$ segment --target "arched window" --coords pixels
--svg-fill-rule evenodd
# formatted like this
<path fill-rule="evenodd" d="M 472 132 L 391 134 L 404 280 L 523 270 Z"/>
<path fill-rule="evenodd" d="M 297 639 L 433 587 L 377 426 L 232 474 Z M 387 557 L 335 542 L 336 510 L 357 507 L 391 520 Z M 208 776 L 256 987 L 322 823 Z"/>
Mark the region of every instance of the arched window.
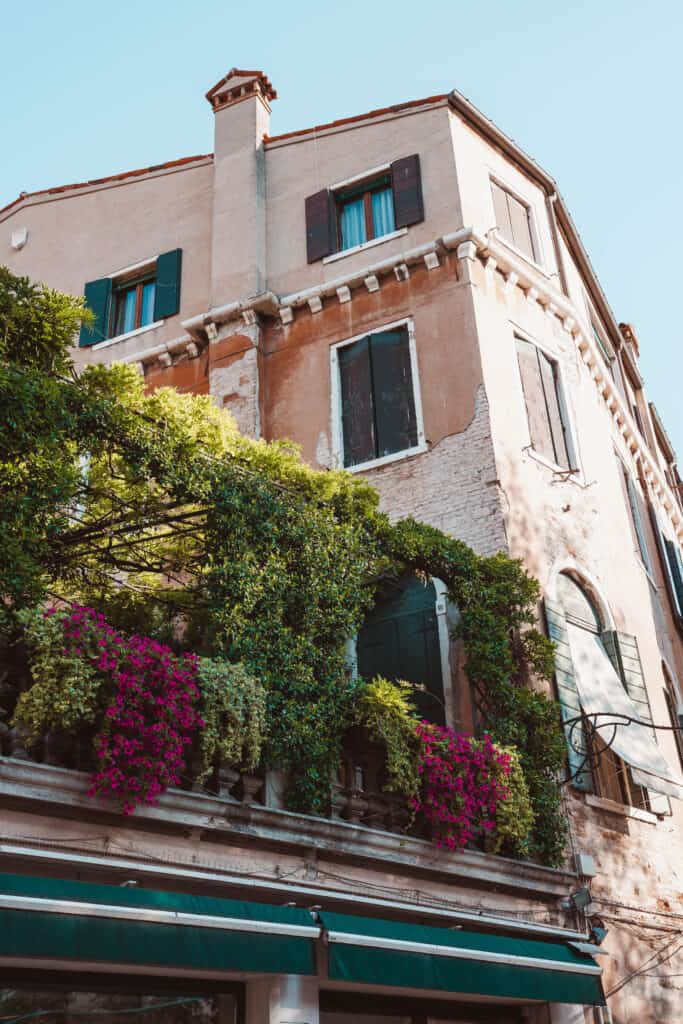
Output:
<path fill-rule="evenodd" d="M 635 761 L 627 763 L 629 752 L 620 733 L 619 740 L 605 727 L 610 718 L 624 712 L 624 700 L 630 713 L 646 726 L 653 723 L 636 638 L 607 628 L 599 606 L 587 586 L 563 572 L 557 580 L 557 603 L 545 601 L 549 632 L 556 645 L 556 679 L 565 721 L 571 721 L 584 711 L 598 728 L 586 734 L 575 725 L 567 728 L 570 766 L 576 787 L 586 790 L 594 790 L 600 795 L 619 803 L 649 810 L 659 798 L 636 779 L 631 764 L 643 765 L 643 749 Z M 653 753 L 653 765 L 658 758 L 654 740 L 644 754 Z M 612 748 L 613 741 L 620 750 L 621 757 Z M 629 735 L 636 742 L 635 726 Z M 645 730 L 639 733 L 641 747 Z"/>
<path fill-rule="evenodd" d="M 357 660 L 359 675 L 369 680 L 378 675 L 394 681 L 403 680 L 423 686 L 424 692 L 415 691 L 414 700 L 419 714 L 435 724 L 444 724 L 444 691 L 436 603 L 435 586 L 410 575 L 386 584 L 375 606 L 367 617 L 357 637 Z"/>
<path fill-rule="evenodd" d="M 558 579 L 557 587 L 558 597 L 567 619 L 577 626 L 599 634 L 603 629 L 602 618 L 593 600 L 579 583 L 572 577 L 563 572 Z"/>

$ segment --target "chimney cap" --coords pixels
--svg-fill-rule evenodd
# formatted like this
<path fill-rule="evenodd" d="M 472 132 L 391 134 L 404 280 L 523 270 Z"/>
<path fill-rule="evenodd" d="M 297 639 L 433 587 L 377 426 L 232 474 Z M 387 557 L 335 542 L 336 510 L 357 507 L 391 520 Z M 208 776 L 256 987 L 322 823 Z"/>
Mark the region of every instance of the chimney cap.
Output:
<path fill-rule="evenodd" d="M 260 95 L 266 104 L 277 98 L 277 93 L 266 74 L 259 70 L 246 70 L 233 68 L 206 93 L 206 98 L 215 111 L 236 102 L 250 94 Z"/>

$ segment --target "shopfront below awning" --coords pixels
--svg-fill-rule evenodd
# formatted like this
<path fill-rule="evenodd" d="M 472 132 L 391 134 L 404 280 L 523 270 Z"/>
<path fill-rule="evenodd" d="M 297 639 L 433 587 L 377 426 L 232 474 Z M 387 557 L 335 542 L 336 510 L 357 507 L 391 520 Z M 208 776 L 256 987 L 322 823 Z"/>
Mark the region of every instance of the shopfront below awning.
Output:
<path fill-rule="evenodd" d="M 321 912 L 319 916 L 328 946 L 328 970 L 330 980 L 509 999 L 591 1005 L 605 1005 L 600 968 L 590 954 L 576 949 L 570 944 L 436 927 L 333 913 Z"/>
<path fill-rule="evenodd" d="M 306 909 L 194 895 L 17 875 L 1 874 L 0 879 L 0 966 L 12 963 L 43 968 L 55 962 L 112 970 L 112 965 L 183 971 L 197 970 L 229 974 L 243 972 L 315 975 L 315 943 L 321 931 Z"/>
<path fill-rule="evenodd" d="M 595 723 L 599 735 L 609 747 L 631 767 L 634 781 L 657 793 L 683 800 L 683 778 L 668 764 L 648 726 L 640 721 L 638 711 L 617 674 L 598 636 L 569 622 L 567 628 L 580 703 L 584 714 Z"/>

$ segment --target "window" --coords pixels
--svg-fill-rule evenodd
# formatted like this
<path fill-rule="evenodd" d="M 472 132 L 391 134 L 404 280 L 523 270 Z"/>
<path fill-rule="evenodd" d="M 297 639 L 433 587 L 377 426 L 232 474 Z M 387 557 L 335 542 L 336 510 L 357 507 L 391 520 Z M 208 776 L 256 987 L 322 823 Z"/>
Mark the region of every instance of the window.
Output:
<path fill-rule="evenodd" d="M 307 250 L 307 259 L 309 263 L 367 244 L 424 220 L 424 209 L 419 154 L 414 154 L 395 161 L 368 174 L 320 191 L 306 198 L 305 206 Z"/>
<path fill-rule="evenodd" d="M 649 507 L 651 520 L 657 544 L 666 587 L 677 625 L 683 631 L 683 555 L 677 542 L 669 539 L 665 534 L 654 506 L 650 503 Z"/>
<path fill-rule="evenodd" d="M 357 637 L 357 658 L 359 675 L 367 680 L 380 676 L 394 681 L 403 680 L 419 685 L 424 690 L 416 690 L 413 699 L 420 715 L 437 724 L 444 724 L 444 694 L 436 606 L 436 592 L 433 583 L 426 584 L 412 575 L 387 583 L 374 608 L 369 614 Z"/>
<path fill-rule="evenodd" d="M 538 257 L 532 234 L 530 208 L 493 180 L 491 186 L 496 224 L 502 237 L 509 242 L 530 260 L 536 261 Z"/>
<path fill-rule="evenodd" d="M 331 350 L 338 367 L 338 383 L 341 412 L 341 438 L 344 467 L 352 467 L 417 447 L 419 436 L 411 342 L 408 325 L 404 324 L 373 333 Z"/>
<path fill-rule="evenodd" d="M 567 439 L 567 429 L 559 385 L 557 363 L 529 341 L 516 336 L 517 354 L 532 446 L 536 452 L 564 469 L 570 469 L 570 460 Z"/>
<path fill-rule="evenodd" d="M 393 232 L 396 228 L 393 195 L 389 174 L 378 179 L 365 183 L 350 190 L 337 193 L 335 197 L 338 215 L 338 229 L 339 249 L 344 250 L 363 244 L 368 241 Z"/>
<path fill-rule="evenodd" d="M 638 545 L 642 562 L 648 572 L 652 572 L 652 567 L 643 522 L 642 509 L 642 503 L 633 479 L 623 463 L 618 459 L 623 479 L 630 512 L 631 521 Z"/>
<path fill-rule="evenodd" d="M 598 639 L 603 665 L 611 664 L 612 678 L 616 672 L 623 688 L 629 690 L 643 722 L 652 721 L 638 653 L 634 638 L 604 630 L 600 613 L 590 596 L 576 581 L 566 574 L 561 574 L 558 580 L 558 596 L 564 615 L 564 627 L 568 636 L 592 634 Z M 649 810 L 648 791 L 634 780 L 630 766 L 611 748 L 616 738 L 610 735 L 610 728 L 602 728 L 583 738 L 588 756 L 581 759 L 586 767 L 586 759 L 591 765 L 593 786 L 599 795 L 620 803 Z M 560 660 L 564 655 L 573 667 L 573 674 L 582 670 L 581 660 L 576 661 L 577 644 L 569 640 L 566 654 L 558 643 L 558 653 Z M 626 685 L 625 670 L 629 672 L 630 686 Z M 603 711 L 608 712 L 609 704 L 607 699 Z M 599 719 L 594 719 L 597 725 L 601 724 Z"/>
<path fill-rule="evenodd" d="M 134 283 L 128 282 L 115 286 L 113 295 L 112 312 L 109 328 L 109 337 L 114 337 L 129 332 L 153 322 L 154 318 L 154 300 L 156 283 L 154 277 L 148 277 Z"/>
<path fill-rule="evenodd" d="M 665 666 L 662 666 L 665 683 L 664 694 L 671 723 L 674 730 L 674 737 L 680 766 L 683 771 L 683 711 L 677 700 L 676 688 Z"/>
<path fill-rule="evenodd" d="M 182 257 L 182 249 L 176 249 L 160 255 L 155 260 L 140 264 L 126 272 L 88 282 L 85 286 L 85 303 L 94 315 L 94 323 L 81 328 L 79 345 L 83 347 L 97 344 L 175 315 L 179 312 Z"/>

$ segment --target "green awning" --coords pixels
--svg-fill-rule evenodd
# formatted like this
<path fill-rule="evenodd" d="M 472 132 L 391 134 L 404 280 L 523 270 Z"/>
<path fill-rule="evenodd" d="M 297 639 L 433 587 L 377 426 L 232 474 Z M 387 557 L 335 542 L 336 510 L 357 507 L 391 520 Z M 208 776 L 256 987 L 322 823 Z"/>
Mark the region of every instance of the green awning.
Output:
<path fill-rule="evenodd" d="M 329 978 L 349 982 L 490 996 L 564 1003 L 604 1005 L 600 968 L 589 954 L 582 953 L 563 943 L 426 926 L 323 912 L 318 915 L 328 936 Z"/>
<path fill-rule="evenodd" d="M 113 964 L 229 972 L 315 974 L 315 941 L 320 931 L 307 910 L 210 897 L 0 873 L 0 964 L 18 960 L 46 967 L 53 961 L 108 965 Z"/>

